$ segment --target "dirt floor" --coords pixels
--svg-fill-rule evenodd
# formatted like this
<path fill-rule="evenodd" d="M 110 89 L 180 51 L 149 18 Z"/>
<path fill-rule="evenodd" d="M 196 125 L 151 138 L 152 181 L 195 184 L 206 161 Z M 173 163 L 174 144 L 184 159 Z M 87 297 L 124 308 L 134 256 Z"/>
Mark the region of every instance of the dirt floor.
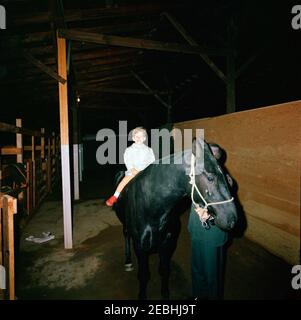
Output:
<path fill-rule="evenodd" d="M 49 197 L 41 206 L 24 228 L 21 235 L 19 253 L 16 258 L 16 294 L 18 299 L 72 299 L 131 300 L 137 298 L 138 282 L 136 276 L 136 262 L 133 256 L 135 271 L 125 273 L 123 265 L 124 261 L 122 227 L 114 212 L 104 205 L 104 200 L 111 192 L 110 188 L 99 187 L 111 185 L 107 180 L 101 182 L 97 179 L 91 179 L 81 185 L 81 200 L 75 203 L 73 217 L 73 229 L 74 248 L 70 250 L 64 250 L 62 203 L 60 199 L 60 192 Z M 243 237 L 234 239 L 228 248 L 227 255 L 225 289 L 225 300 L 231 300 L 296 299 L 296 292 L 291 291 L 291 266 L 254 243 Z M 188 216 L 187 212 L 181 216 L 182 228 L 177 248 L 172 260 L 170 285 L 171 299 L 188 299 L 191 295 L 190 260 L 190 239 L 187 230 L 187 222 Z M 158 257 L 154 255 L 150 259 L 151 278 L 148 289 L 148 299 L 160 299 L 160 278 L 157 271 L 158 267 Z M 42 244 L 26 241 L 27 237 L 31 235 L 39 237 L 44 232 L 51 232 L 56 238 Z"/>

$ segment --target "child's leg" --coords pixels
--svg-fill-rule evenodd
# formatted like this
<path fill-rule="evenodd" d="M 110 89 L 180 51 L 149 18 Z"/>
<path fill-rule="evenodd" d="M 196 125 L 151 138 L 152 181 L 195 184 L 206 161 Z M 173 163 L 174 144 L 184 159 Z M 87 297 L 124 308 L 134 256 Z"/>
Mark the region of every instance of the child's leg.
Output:
<path fill-rule="evenodd" d="M 116 191 L 119 193 L 121 193 L 121 192 L 126 185 L 135 175 L 136 174 L 131 174 L 133 175 L 128 175 L 123 178 L 117 187 Z"/>
<path fill-rule="evenodd" d="M 126 175 L 121 181 L 117 187 L 117 188 L 113 196 L 112 196 L 106 201 L 106 205 L 110 206 L 111 207 L 117 200 L 121 192 L 126 185 L 138 172 L 137 170 L 136 172 L 132 172 L 132 174 L 130 175 Z"/>

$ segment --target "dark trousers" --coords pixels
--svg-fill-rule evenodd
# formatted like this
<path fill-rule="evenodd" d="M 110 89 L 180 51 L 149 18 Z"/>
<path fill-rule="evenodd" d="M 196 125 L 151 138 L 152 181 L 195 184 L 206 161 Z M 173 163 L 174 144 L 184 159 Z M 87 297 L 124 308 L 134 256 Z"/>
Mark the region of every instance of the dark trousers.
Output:
<path fill-rule="evenodd" d="M 224 246 L 215 247 L 203 241 L 192 239 L 192 284 L 193 296 L 202 299 L 207 298 L 210 300 L 218 300 L 223 299 L 224 275 L 224 262 L 225 252 Z"/>

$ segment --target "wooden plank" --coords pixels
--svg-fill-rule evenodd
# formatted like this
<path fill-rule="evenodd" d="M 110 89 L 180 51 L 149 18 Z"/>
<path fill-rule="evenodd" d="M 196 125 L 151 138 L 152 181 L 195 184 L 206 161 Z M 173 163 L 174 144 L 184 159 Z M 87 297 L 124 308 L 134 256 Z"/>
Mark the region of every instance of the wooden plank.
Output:
<path fill-rule="evenodd" d="M 29 53 L 27 52 L 23 52 L 23 56 L 34 65 L 54 79 L 64 84 L 66 81 L 67 80 L 63 78 L 56 73 L 56 72 L 46 65 L 39 60 L 34 57 Z"/>
<path fill-rule="evenodd" d="M 189 54 L 205 54 L 217 56 L 226 56 L 229 52 L 229 50 L 223 49 L 211 49 L 207 48 L 205 49 L 199 46 L 188 46 L 176 43 L 172 43 L 156 41 L 145 39 L 141 39 L 108 35 L 102 34 L 90 33 L 88 32 L 63 29 L 59 29 L 58 33 L 59 37 L 71 40 L 79 41 L 83 42 L 94 43 L 113 46 L 118 46 L 135 48 L 161 51 L 178 53 Z"/>
<path fill-rule="evenodd" d="M 4 132 L 17 133 L 18 133 L 31 136 L 40 136 L 41 134 L 40 132 L 26 129 L 25 128 L 21 128 L 13 125 L 1 122 L 0 123 L 0 131 Z"/>
<path fill-rule="evenodd" d="M 61 150 L 62 178 L 63 199 L 64 231 L 64 243 L 66 249 L 70 249 L 73 247 L 72 238 L 72 220 L 71 193 L 70 170 L 69 142 L 69 132 L 68 109 L 68 102 L 67 83 L 63 84 L 59 82 L 59 93 L 60 115 L 60 128 Z M 57 37 L 58 57 L 58 74 L 67 80 L 66 52 L 66 40 L 61 38 Z"/>
<path fill-rule="evenodd" d="M 22 155 L 22 149 L 20 148 L 15 147 L 11 146 L 8 146 L 0 148 L 0 151 L 1 155 Z"/>
<path fill-rule="evenodd" d="M 162 13 L 178 31 L 188 43 L 192 46 L 198 46 L 198 44 L 187 32 L 184 28 L 173 16 L 166 12 Z M 226 78 L 224 74 L 215 64 L 205 53 L 201 53 L 200 56 L 203 61 L 211 68 L 222 81 L 226 82 Z"/>
<path fill-rule="evenodd" d="M 154 90 L 151 92 L 147 90 L 130 89 L 118 88 L 108 87 L 86 88 L 82 87 L 81 86 L 80 91 L 96 93 L 96 92 L 105 93 L 116 93 L 120 94 L 147 95 L 153 95 L 153 93 L 161 95 L 166 95 L 169 93 L 166 91 L 162 91 Z"/>

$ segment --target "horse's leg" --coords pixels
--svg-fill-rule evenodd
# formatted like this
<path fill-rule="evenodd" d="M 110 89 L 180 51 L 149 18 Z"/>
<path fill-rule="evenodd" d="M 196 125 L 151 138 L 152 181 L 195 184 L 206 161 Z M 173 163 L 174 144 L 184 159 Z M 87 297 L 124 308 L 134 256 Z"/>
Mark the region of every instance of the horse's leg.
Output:
<path fill-rule="evenodd" d="M 169 298 L 169 286 L 170 266 L 171 258 L 174 251 L 173 246 L 172 244 L 166 243 L 160 247 L 159 252 L 159 273 L 161 277 L 161 295 L 163 299 L 168 300 Z M 173 240 L 169 239 L 167 239 L 169 240 L 165 242 L 169 242 Z"/>
<path fill-rule="evenodd" d="M 168 300 L 169 298 L 169 283 L 170 269 L 171 259 L 177 245 L 177 240 L 180 232 L 181 226 L 179 219 L 174 219 L 169 229 L 170 232 L 167 232 L 165 240 L 161 244 L 158 252 L 159 254 L 159 273 L 161 277 L 161 295 L 163 299 Z"/>
<path fill-rule="evenodd" d="M 141 300 L 146 300 L 147 298 L 147 285 L 150 278 L 149 263 L 149 254 L 142 252 L 138 250 L 135 250 L 138 262 L 138 270 L 139 290 L 138 299 Z"/>
<path fill-rule="evenodd" d="M 125 247 L 125 271 L 133 271 L 134 268 L 133 268 L 131 256 L 131 239 L 126 230 L 124 228 L 123 233 L 124 233 Z"/>

